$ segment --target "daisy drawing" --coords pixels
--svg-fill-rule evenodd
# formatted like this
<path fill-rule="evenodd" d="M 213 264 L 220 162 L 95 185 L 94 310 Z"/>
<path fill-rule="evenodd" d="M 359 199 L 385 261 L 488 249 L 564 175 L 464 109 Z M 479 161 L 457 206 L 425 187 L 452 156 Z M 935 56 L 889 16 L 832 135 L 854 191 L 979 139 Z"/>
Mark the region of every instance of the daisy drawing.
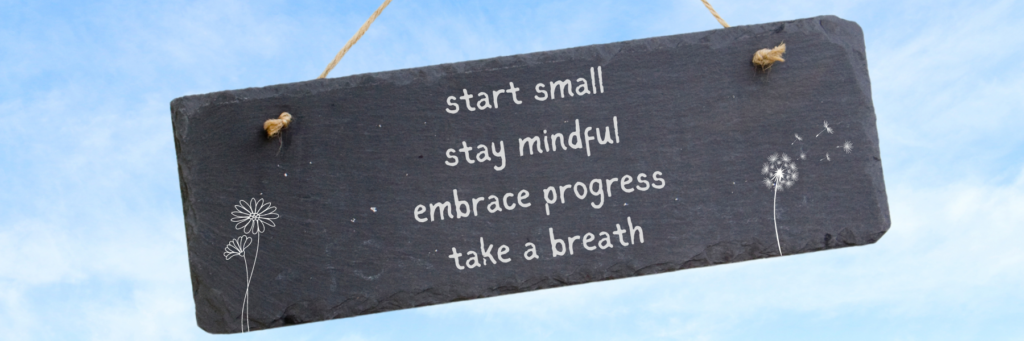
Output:
<path fill-rule="evenodd" d="M 798 179 L 798 171 L 796 166 L 792 159 L 785 153 L 780 155 L 777 153 L 768 157 L 768 161 L 762 165 L 761 174 L 765 176 L 763 183 L 768 189 L 773 190 L 773 220 L 778 248 L 780 256 L 782 255 L 781 244 L 778 233 L 776 208 L 777 198 L 777 193 L 782 190 L 792 187 Z"/>
<path fill-rule="evenodd" d="M 280 216 L 276 213 L 276 207 L 272 206 L 270 202 L 264 203 L 264 199 L 253 199 L 249 202 L 240 199 L 239 205 L 235 205 L 236 210 L 231 213 L 234 217 L 230 220 L 236 223 L 235 230 L 241 230 L 246 234 L 256 234 L 257 236 L 265 231 L 266 226 L 275 227 L 273 220 Z"/>
<path fill-rule="evenodd" d="M 231 240 L 227 246 L 225 247 L 224 256 L 227 261 L 234 257 L 238 256 L 244 258 L 245 253 L 245 249 L 250 245 L 252 240 L 250 237 L 244 235 L 232 240 Z M 248 267 L 246 265 L 246 271 L 248 271 Z"/>
<path fill-rule="evenodd" d="M 250 330 L 249 322 L 249 289 L 259 252 L 260 235 L 265 232 L 267 227 L 275 227 L 274 219 L 279 218 L 275 207 L 261 199 L 254 198 L 249 201 L 240 200 L 238 205 L 233 206 L 236 210 L 232 212 L 233 217 L 230 221 L 236 223 L 235 229 L 243 231 L 243 235 L 230 241 L 225 248 L 223 254 L 226 261 L 238 256 L 243 259 L 245 267 L 246 288 L 242 304 L 240 323 L 243 332 Z M 253 260 L 250 266 L 245 252 L 252 242 L 252 238 L 248 234 L 256 235 L 256 247 Z"/>

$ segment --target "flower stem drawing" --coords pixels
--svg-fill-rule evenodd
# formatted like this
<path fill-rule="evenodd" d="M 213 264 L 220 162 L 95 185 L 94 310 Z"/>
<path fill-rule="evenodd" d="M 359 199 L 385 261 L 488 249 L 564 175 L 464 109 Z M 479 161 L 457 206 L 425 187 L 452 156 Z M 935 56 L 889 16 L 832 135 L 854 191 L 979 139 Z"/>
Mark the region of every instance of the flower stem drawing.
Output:
<path fill-rule="evenodd" d="M 237 256 L 242 257 L 244 262 L 246 278 L 249 278 L 249 267 L 246 258 L 245 251 L 250 244 L 251 246 L 252 239 L 245 235 L 243 235 L 230 241 L 226 247 L 223 254 L 226 260 L 230 260 L 232 258 Z M 248 287 L 242 304 L 242 317 L 240 320 L 242 330 L 246 331 L 246 314 L 248 291 Z"/>
<path fill-rule="evenodd" d="M 275 207 L 269 202 L 264 203 L 263 199 L 252 198 L 249 202 L 240 200 L 238 205 L 234 206 L 236 210 L 232 212 L 233 217 L 231 221 L 236 223 L 235 230 L 242 230 L 243 235 L 231 240 L 224 249 L 225 261 L 237 256 L 242 257 L 245 268 L 246 289 L 243 298 L 240 319 L 240 326 L 243 333 L 251 329 L 249 322 L 249 309 L 250 287 L 259 253 L 260 235 L 265 232 L 267 226 L 275 227 L 273 220 L 279 218 Z M 250 267 L 245 250 L 252 244 L 252 238 L 247 234 L 256 234 L 256 247 L 253 261 Z"/>
<path fill-rule="evenodd" d="M 819 151 L 814 149 L 815 141 L 827 144 L 828 136 L 820 140 L 816 139 L 826 133 L 830 135 L 835 133 L 834 127 L 829 125 L 828 121 L 824 119 L 821 131 L 814 135 L 815 139 L 806 139 L 798 133 L 794 133 L 794 139 L 791 143 L 794 155 L 799 155 L 793 160 L 786 153 L 776 153 L 769 156 L 768 161 L 761 166 L 761 173 L 764 177 L 762 182 L 768 189 L 773 191 L 773 222 L 779 255 L 783 255 L 781 247 L 781 240 L 778 230 L 778 193 L 793 186 L 798 178 L 798 173 L 796 161 L 805 161 L 809 159 L 809 153 L 814 150 L 815 155 L 810 158 L 817 157 Z M 846 154 L 850 154 L 854 147 L 850 140 L 845 140 L 845 142 L 834 148 L 839 149 Z M 826 151 L 819 162 L 832 162 L 832 155 Z M 801 143 L 798 153 L 795 149 L 797 141 Z M 842 153 L 834 151 L 836 157 L 842 157 Z"/>
<path fill-rule="evenodd" d="M 765 177 L 762 182 L 769 189 L 773 190 L 773 220 L 778 249 L 780 256 L 782 255 L 781 244 L 778 232 L 777 217 L 777 195 L 779 191 L 791 187 L 798 180 L 798 173 L 796 165 L 790 157 L 784 153 L 780 155 L 777 153 L 768 157 L 768 161 L 762 165 L 761 172 Z"/>
<path fill-rule="evenodd" d="M 243 300 L 242 311 L 242 317 L 240 320 L 242 331 L 247 331 L 246 324 L 248 321 L 248 302 L 249 292 L 248 290 L 250 274 L 249 276 L 248 264 L 247 260 L 243 257 L 245 267 L 246 267 L 245 273 L 247 280 L 247 285 Z M 252 238 L 249 238 L 250 243 Z"/>

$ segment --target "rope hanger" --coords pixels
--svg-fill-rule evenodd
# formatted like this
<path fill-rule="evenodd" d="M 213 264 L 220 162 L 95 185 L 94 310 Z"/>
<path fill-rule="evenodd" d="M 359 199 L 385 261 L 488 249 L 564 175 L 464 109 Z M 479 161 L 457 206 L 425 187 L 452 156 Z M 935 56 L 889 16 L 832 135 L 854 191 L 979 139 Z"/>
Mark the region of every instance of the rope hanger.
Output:
<path fill-rule="evenodd" d="M 326 68 L 316 79 L 324 79 L 329 73 L 338 63 L 351 47 L 363 36 L 370 26 L 387 6 L 390 4 L 391 0 L 385 0 L 380 6 L 350 39 L 336 55 Z M 282 112 L 277 119 L 269 119 L 264 122 L 264 129 L 269 139 L 283 133 L 283 130 L 288 128 L 294 117 L 287 112 Z M 283 145 L 283 137 L 282 139 L 282 147 Z"/>
<path fill-rule="evenodd" d="M 388 5 L 390 4 L 391 0 L 385 0 L 350 39 L 336 55 L 326 68 L 316 79 L 324 79 L 339 62 L 348 51 L 366 32 L 370 26 Z M 764 70 L 770 69 L 775 62 L 785 62 L 782 56 L 786 51 L 786 46 L 784 42 L 771 49 L 765 48 L 759 50 L 755 52 L 752 59 L 752 63 L 760 67 Z M 264 122 L 264 128 L 268 138 L 272 138 L 283 133 L 283 130 L 288 128 L 293 119 L 292 115 L 286 112 L 282 112 L 276 119 L 269 119 Z M 718 22 L 725 28 L 731 27 L 714 9 L 710 3 L 706 0 L 701 0 L 704 5 Z"/>
<path fill-rule="evenodd" d="M 350 39 L 338 53 L 332 61 L 322 73 L 316 79 L 324 79 L 337 64 L 352 46 L 363 36 L 370 26 L 387 6 L 390 4 L 391 0 L 385 0 L 380 6 Z"/>
<path fill-rule="evenodd" d="M 719 15 L 714 9 L 710 3 L 706 0 L 701 0 L 704 5 L 711 13 L 715 18 L 723 27 L 728 28 L 730 27 L 730 25 L 726 23 L 726 21 L 719 16 Z"/>

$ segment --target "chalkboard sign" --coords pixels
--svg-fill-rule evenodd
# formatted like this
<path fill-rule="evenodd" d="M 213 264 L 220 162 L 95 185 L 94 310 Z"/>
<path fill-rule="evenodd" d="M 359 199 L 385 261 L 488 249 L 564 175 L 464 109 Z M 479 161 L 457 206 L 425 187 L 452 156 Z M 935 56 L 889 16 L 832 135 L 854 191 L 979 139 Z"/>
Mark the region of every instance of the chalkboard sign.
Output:
<path fill-rule="evenodd" d="M 196 313 L 199 326 L 211 333 L 232 333 L 675 270 L 873 243 L 886 232 L 890 224 L 862 33 L 857 24 L 828 16 L 362 75 L 182 97 L 171 103 Z M 790 47 L 784 61 L 765 71 L 751 64 L 753 52 L 782 42 Z M 279 138 L 268 139 L 261 125 L 285 111 L 296 118 Z"/>

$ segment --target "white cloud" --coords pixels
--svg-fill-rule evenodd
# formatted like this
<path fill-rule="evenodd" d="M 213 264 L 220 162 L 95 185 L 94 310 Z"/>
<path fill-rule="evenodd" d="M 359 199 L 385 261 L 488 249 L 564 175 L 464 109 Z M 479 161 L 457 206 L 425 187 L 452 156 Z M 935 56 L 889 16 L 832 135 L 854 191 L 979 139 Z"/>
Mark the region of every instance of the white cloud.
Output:
<path fill-rule="evenodd" d="M 82 316 L 91 339 L 98 340 L 143 340 L 170 339 L 179 340 L 196 338 L 197 328 L 181 328 L 185 326 L 195 325 L 193 303 L 180 298 L 191 296 L 190 282 L 179 277 L 169 281 L 135 283 L 129 293 L 110 293 L 112 297 L 105 297 L 101 300 L 86 300 L 77 308 L 89 313 Z"/>
<path fill-rule="evenodd" d="M 1024 108 L 1024 98 L 1015 94 L 1024 93 L 1024 62 L 1019 59 L 1015 50 L 1006 47 L 1024 45 L 1024 38 L 1019 33 L 1024 27 L 1024 23 L 1017 19 L 1023 11 L 1010 0 L 987 4 L 959 4 L 949 11 L 926 12 L 918 25 L 880 32 L 876 37 L 869 36 L 869 63 L 882 143 L 883 156 L 887 166 L 895 166 L 900 172 L 887 172 L 894 180 L 911 181 L 934 179 L 947 183 L 964 178 L 1003 182 L 1012 179 L 1013 173 L 1005 173 L 1006 169 L 1017 169 L 1022 165 L 1020 156 L 1024 138 L 1015 132 L 1024 129 L 1024 120 L 1015 119 Z"/>

